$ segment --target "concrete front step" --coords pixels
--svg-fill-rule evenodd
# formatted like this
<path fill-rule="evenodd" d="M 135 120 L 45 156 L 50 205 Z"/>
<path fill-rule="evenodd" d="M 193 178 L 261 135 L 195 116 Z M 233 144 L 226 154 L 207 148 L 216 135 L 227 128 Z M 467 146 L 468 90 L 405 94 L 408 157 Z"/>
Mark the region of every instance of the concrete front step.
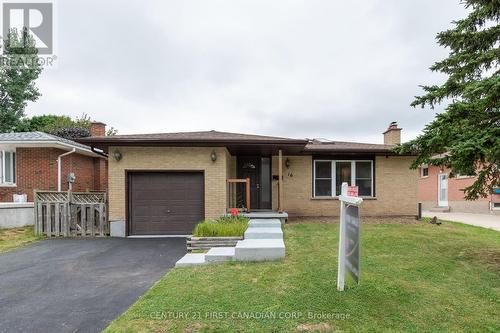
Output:
<path fill-rule="evenodd" d="M 433 207 L 428 210 L 431 212 L 450 212 L 450 207 L 448 206 L 444 206 L 446 207 Z"/>
<path fill-rule="evenodd" d="M 203 253 L 189 253 L 176 262 L 175 267 L 187 267 L 207 264 L 207 262 L 205 259 L 205 254 Z"/>
<path fill-rule="evenodd" d="M 244 213 L 240 214 L 250 219 L 279 219 L 283 225 L 287 220 L 288 218 L 288 213 L 284 212 L 281 213 L 277 212 L 252 212 L 248 213 Z"/>
<path fill-rule="evenodd" d="M 281 223 L 279 219 L 251 219 L 248 224 L 248 228 L 281 228 Z"/>
<path fill-rule="evenodd" d="M 247 239 L 238 242 L 235 249 L 235 260 L 240 261 L 270 261 L 283 259 L 285 256 L 285 245 L 282 239 Z"/>
<path fill-rule="evenodd" d="M 283 233 L 281 229 L 282 228 L 270 227 L 250 227 L 245 231 L 244 236 L 245 241 L 246 240 L 251 239 L 283 239 Z"/>
<path fill-rule="evenodd" d="M 207 252 L 205 256 L 205 260 L 208 262 L 222 262 L 231 261 L 234 259 L 235 253 L 235 248 L 233 247 L 215 247 L 217 248 L 212 248 Z"/>

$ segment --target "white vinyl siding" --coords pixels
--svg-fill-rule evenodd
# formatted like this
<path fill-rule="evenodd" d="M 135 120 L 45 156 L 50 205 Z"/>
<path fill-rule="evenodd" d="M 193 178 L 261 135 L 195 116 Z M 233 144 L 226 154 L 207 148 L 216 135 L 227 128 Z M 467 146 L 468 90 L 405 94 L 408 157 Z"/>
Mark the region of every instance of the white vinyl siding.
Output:
<path fill-rule="evenodd" d="M 340 195 L 340 190 L 342 182 L 346 182 L 351 186 L 358 186 L 360 197 L 374 197 L 373 175 L 374 173 L 372 160 L 314 160 L 313 173 L 313 196 L 317 198 L 328 197 L 336 197 Z"/>

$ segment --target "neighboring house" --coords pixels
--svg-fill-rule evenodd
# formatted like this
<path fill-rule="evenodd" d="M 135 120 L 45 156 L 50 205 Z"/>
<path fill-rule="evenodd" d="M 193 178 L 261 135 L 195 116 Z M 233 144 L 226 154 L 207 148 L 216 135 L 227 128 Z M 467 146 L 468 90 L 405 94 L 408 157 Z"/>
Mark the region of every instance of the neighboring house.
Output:
<path fill-rule="evenodd" d="M 94 151 L 88 146 L 69 140 L 41 132 L 26 132 L 22 133 L 0 133 L 0 202 L 14 202 L 14 195 L 26 195 L 28 203 L 33 201 L 33 190 L 41 190 L 64 191 L 68 190 L 68 174 L 74 174 L 75 178 L 72 187 L 72 191 L 85 191 L 94 190 L 105 191 L 107 187 L 107 164 L 106 157 L 101 153 Z M 91 134 L 96 135 L 105 135 L 105 125 L 101 123 L 92 123 Z"/>
<path fill-rule="evenodd" d="M 425 165 L 419 168 L 418 194 L 418 198 L 424 210 L 439 211 L 468 212 L 466 213 L 500 213 L 500 194 L 490 194 L 487 198 L 482 198 L 472 201 L 465 200 L 463 190 L 475 182 L 476 177 L 466 176 L 457 176 L 453 178 L 449 178 L 450 170 L 448 169 L 430 165 Z"/>
<path fill-rule="evenodd" d="M 339 202 L 337 198 L 342 181 L 359 186 L 359 193 L 365 200 L 361 209 L 364 216 L 417 215 L 417 171 L 409 168 L 415 157 L 409 156 L 396 156 L 391 149 L 400 139 L 400 130 L 394 122 L 384 134 L 385 144 L 373 144 L 342 142 L 329 142 L 218 132 L 214 131 L 200 132 L 105 136 L 85 138 L 78 141 L 109 152 L 109 221 L 123 221 L 126 235 L 157 235 L 190 234 L 196 223 L 205 218 L 215 218 L 225 213 L 235 201 L 240 208 L 246 201 L 241 198 L 244 190 L 230 190 L 235 179 L 250 179 L 250 207 L 252 211 L 263 210 L 286 211 L 291 216 L 339 216 Z"/>

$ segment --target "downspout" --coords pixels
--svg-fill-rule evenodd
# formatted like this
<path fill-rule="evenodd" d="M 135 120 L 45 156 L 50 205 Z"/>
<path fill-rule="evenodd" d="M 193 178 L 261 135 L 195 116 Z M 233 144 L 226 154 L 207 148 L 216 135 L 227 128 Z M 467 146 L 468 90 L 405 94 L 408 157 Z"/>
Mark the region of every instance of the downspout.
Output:
<path fill-rule="evenodd" d="M 58 156 L 57 162 L 58 168 L 58 192 L 62 191 L 61 190 L 61 175 L 62 171 L 61 162 L 61 158 L 65 156 L 69 155 L 76 152 L 76 148 L 73 148 L 72 150 L 62 154 Z"/>

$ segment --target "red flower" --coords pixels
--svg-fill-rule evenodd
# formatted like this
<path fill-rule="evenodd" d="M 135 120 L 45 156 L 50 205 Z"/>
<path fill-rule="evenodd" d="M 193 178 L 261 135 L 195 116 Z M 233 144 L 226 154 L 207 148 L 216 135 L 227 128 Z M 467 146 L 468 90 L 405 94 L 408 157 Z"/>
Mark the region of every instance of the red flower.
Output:
<path fill-rule="evenodd" d="M 231 216 L 235 217 L 239 215 L 239 210 L 235 208 L 231 209 L 230 208 L 230 212 Z"/>

